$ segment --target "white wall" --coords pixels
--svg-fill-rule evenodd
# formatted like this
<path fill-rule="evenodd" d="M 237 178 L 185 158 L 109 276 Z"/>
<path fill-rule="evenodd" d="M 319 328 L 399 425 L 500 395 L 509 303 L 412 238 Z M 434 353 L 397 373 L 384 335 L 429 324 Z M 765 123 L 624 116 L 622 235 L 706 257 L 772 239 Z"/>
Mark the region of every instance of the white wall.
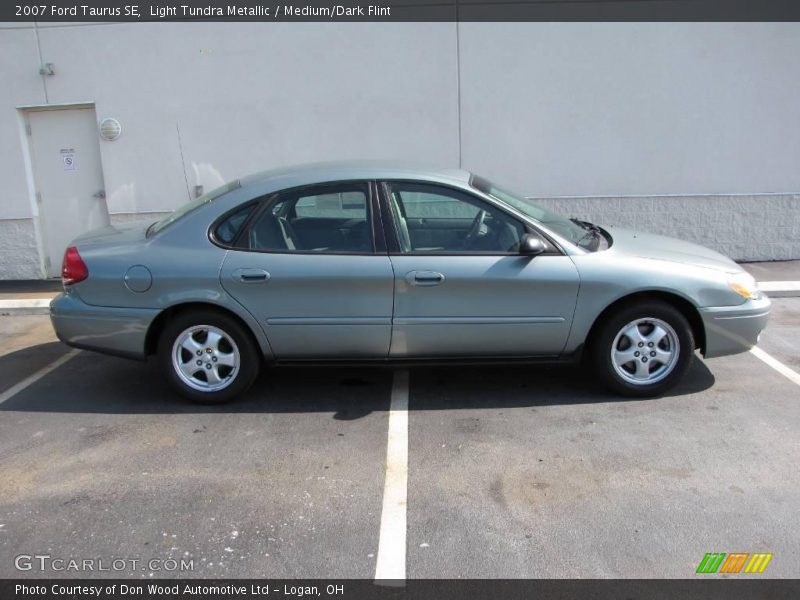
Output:
<path fill-rule="evenodd" d="M 164 210 L 182 202 L 197 183 L 209 188 L 236 177 L 275 166 L 315 160 L 369 156 L 388 158 L 414 155 L 423 160 L 448 164 L 457 160 L 456 64 L 454 27 L 447 24 L 371 25 L 362 27 L 355 24 L 208 24 L 141 24 L 46 28 L 40 30 L 43 57 L 56 63 L 57 75 L 47 80 L 51 103 L 89 97 L 96 102 L 98 117 L 114 116 L 123 123 L 124 135 L 116 142 L 103 144 L 102 152 L 110 212 Z"/>
<path fill-rule="evenodd" d="M 263 169 L 300 162 L 346 158 L 399 158 L 474 169 L 535 197 L 689 195 L 751 194 L 800 193 L 800 24 L 542 23 L 497 24 L 481 23 L 251 23 L 74 24 L 0 27 L 0 177 L 5 187 L 0 202 L 0 236 L 26 228 L 29 254 L 34 223 L 4 222 L 34 217 L 24 165 L 18 106 L 93 101 L 99 118 L 114 116 L 123 124 L 123 136 L 116 142 L 100 142 L 109 211 L 124 220 L 132 213 L 168 210 L 184 202 L 198 183 L 208 189 L 223 181 Z M 23 269 L 12 270 L 0 260 L 0 278 L 29 272 L 30 258 Z M 37 73 L 41 62 L 54 62 L 56 75 L 43 78 Z M 715 243 L 713 227 L 700 235 Z M 788 208 L 796 221 L 800 207 Z"/>
<path fill-rule="evenodd" d="M 463 164 L 484 171 L 531 196 L 698 194 L 800 192 L 800 23 L 463 23 L 460 32 Z"/>
<path fill-rule="evenodd" d="M 0 195 L 0 219 L 30 218 L 32 214 L 32 205 L 28 184 L 26 179 L 25 156 L 22 147 L 22 134 L 19 116 L 15 108 L 19 104 L 44 103 L 44 89 L 42 79 L 38 73 L 40 63 L 38 58 L 35 31 L 30 28 L 14 27 L 0 30 L 0 95 L 0 175 L 0 179 L 3 183 Z"/>

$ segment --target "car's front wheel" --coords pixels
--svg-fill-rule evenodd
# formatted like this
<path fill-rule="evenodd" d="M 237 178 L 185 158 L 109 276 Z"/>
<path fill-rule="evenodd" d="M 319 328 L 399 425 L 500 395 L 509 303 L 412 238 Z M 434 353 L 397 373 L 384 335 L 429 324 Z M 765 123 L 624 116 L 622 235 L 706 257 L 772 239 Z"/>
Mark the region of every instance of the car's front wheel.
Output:
<path fill-rule="evenodd" d="M 599 377 L 608 388 L 619 394 L 636 397 L 651 397 L 661 395 L 680 381 L 690 364 L 694 354 L 694 340 L 690 324 L 679 310 L 665 302 L 649 301 L 623 307 L 610 315 L 600 326 L 595 339 L 591 340 L 592 356 Z"/>
<path fill-rule="evenodd" d="M 179 393 L 193 401 L 205 404 L 214 404 L 228 401 L 250 388 L 257 375 L 260 362 L 257 347 L 248 331 L 232 317 L 212 310 L 195 310 L 180 314 L 169 321 L 162 332 L 159 340 L 158 359 L 166 378 Z"/>

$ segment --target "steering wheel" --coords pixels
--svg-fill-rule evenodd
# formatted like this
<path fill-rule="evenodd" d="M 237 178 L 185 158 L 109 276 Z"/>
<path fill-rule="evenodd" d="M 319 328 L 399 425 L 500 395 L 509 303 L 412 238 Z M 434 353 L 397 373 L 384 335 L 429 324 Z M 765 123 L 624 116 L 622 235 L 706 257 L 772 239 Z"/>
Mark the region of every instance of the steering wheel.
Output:
<path fill-rule="evenodd" d="M 487 214 L 486 210 L 481 209 L 474 218 L 469 231 L 464 239 L 463 248 L 467 250 L 473 246 L 484 233 L 482 232 Z"/>

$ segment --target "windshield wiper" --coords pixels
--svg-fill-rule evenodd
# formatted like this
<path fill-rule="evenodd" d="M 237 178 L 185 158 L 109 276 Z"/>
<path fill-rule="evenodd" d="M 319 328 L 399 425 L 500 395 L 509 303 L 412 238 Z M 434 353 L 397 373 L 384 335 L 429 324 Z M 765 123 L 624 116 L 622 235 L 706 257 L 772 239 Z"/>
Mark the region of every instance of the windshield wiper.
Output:
<path fill-rule="evenodd" d="M 588 238 L 597 239 L 605 238 L 603 231 L 600 227 L 587 221 L 583 221 L 576 218 L 570 218 L 569 220 L 580 227 L 586 230 L 586 233 L 579 239 L 575 243 L 579 245 Z"/>
<path fill-rule="evenodd" d="M 570 218 L 569 220 L 580 227 L 590 232 L 593 232 L 602 235 L 602 229 L 598 226 L 594 224 L 587 221 L 583 221 L 576 218 Z"/>

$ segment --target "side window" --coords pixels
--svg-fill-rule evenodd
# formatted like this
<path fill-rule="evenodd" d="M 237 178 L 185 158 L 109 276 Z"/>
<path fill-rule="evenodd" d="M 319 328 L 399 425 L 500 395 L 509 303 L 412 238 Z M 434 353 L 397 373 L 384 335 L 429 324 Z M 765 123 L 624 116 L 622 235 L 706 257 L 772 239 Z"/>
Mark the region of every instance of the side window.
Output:
<path fill-rule="evenodd" d="M 366 183 L 357 182 L 344 184 L 319 186 L 279 194 L 251 225 L 249 233 L 249 247 L 254 250 L 283 252 L 354 253 L 368 253 L 373 251 L 373 243 L 371 234 L 368 187 Z"/>
<path fill-rule="evenodd" d="M 223 244 L 230 245 L 234 242 L 242 226 L 257 204 L 257 202 L 252 202 L 236 210 L 219 223 L 214 231 L 214 238 Z"/>
<path fill-rule="evenodd" d="M 502 254 L 518 252 L 520 241 L 525 232 L 524 226 L 514 218 L 482 200 L 464 192 L 436 185 L 410 182 L 388 182 L 387 191 L 402 252 L 451 254 L 466 253 L 493 253 Z"/>

